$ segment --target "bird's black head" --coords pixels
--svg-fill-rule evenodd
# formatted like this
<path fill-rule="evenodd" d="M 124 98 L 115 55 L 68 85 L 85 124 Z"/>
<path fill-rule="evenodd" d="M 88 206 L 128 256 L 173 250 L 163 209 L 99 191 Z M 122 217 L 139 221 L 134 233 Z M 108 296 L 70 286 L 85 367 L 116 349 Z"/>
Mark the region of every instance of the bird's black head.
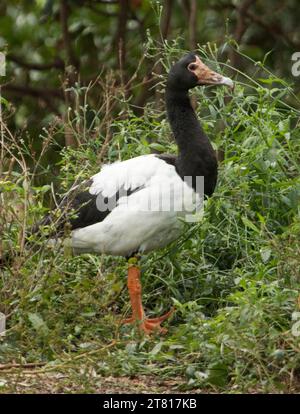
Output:
<path fill-rule="evenodd" d="M 171 67 L 168 77 L 167 83 L 168 87 L 177 90 L 188 90 L 197 86 L 202 85 L 226 85 L 233 88 L 233 84 L 232 80 L 228 78 L 218 74 L 210 69 L 200 60 L 199 56 L 191 52 L 186 55 Z"/>

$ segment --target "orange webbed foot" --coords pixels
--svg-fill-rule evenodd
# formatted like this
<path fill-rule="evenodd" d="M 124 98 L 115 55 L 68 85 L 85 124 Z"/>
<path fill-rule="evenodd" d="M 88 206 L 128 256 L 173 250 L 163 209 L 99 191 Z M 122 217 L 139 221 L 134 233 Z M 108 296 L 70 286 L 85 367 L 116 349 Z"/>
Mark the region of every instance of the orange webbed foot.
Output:
<path fill-rule="evenodd" d="M 121 322 L 124 324 L 131 324 L 137 322 L 139 323 L 139 327 L 140 331 L 148 335 L 151 334 L 155 333 L 159 333 L 163 334 L 167 333 L 167 329 L 162 327 L 161 328 L 161 323 L 171 316 L 174 311 L 173 307 L 172 309 L 165 314 L 159 317 L 153 318 L 144 318 L 144 319 L 140 321 L 137 319 L 133 317 L 126 319 Z"/>

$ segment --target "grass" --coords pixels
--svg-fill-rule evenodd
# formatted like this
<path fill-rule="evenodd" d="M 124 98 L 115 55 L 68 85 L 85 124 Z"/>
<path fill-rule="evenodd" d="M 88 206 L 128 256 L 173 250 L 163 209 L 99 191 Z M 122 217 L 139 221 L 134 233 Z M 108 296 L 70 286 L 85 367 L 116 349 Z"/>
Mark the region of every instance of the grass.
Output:
<path fill-rule="evenodd" d="M 294 326 L 299 309 L 300 229 L 299 201 L 300 197 L 300 154 L 299 111 L 290 105 L 296 99 L 290 87 L 265 69 L 262 64 L 253 65 L 255 79 L 236 73 L 236 90 L 228 96 L 228 90 L 208 88 L 195 91 L 199 104 L 197 112 L 215 148 L 222 154 L 217 191 L 205 206 L 203 221 L 187 226 L 185 234 L 176 242 L 161 251 L 154 252 L 142 259 L 144 301 L 149 316 L 160 314 L 173 305 L 176 309 L 165 336 L 141 337 L 135 329 L 120 326 L 121 317 L 129 313 L 126 285 L 126 260 L 119 258 L 85 255 L 74 257 L 62 249 L 56 251 L 45 246 L 47 227 L 40 235 L 32 236 L 30 250 L 24 247 L 24 232 L 48 210 L 53 188 L 45 183 L 52 171 L 43 164 L 43 156 L 31 163 L 28 140 L 21 141 L 3 127 L 3 164 L 0 186 L 3 191 L 1 217 L 2 249 L 20 252 L 11 267 L 0 272 L 0 311 L 7 315 L 7 331 L 0 341 L 0 392 L 37 392 L 41 390 L 61 392 L 98 392 L 109 381 L 113 381 L 113 389 L 134 391 L 138 380 L 145 383 L 149 380 L 157 392 L 168 389 L 187 392 L 299 392 L 300 358 L 300 341 Z M 122 113 L 113 119 L 98 113 L 90 124 L 84 121 L 89 107 L 78 107 L 69 126 L 80 143 L 79 147 L 60 150 L 59 173 L 53 179 L 60 195 L 64 194 L 75 181 L 79 181 L 98 171 L 100 164 L 156 151 L 163 152 L 177 151 L 164 115 L 149 103 L 142 118 L 135 117 L 128 101 L 123 101 L 122 89 L 115 91 L 115 99 L 122 102 Z M 42 132 L 42 155 L 54 146 L 64 127 L 54 122 Z M 200 49 L 202 55 L 221 71 L 227 68 L 217 60 L 215 49 Z M 172 44 L 163 51 L 163 63 L 166 67 L 173 57 L 183 53 Z M 78 95 L 88 96 L 89 90 L 78 87 Z M 108 125 L 100 129 L 104 117 Z M 123 388 L 122 381 L 130 384 Z"/>

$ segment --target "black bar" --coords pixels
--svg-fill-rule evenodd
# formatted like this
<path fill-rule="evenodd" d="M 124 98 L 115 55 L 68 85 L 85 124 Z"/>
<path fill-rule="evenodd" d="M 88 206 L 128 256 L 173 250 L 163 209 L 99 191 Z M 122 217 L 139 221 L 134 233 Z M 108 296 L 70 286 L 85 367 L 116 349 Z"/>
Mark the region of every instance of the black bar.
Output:
<path fill-rule="evenodd" d="M 33 411 L 38 408 L 40 413 L 42 409 L 60 409 L 65 407 L 69 409 L 80 409 L 84 414 L 96 412 L 109 409 L 120 409 L 129 412 L 137 412 L 143 410 L 165 409 L 180 410 L 185 409 L 204 412 L 207 407 L 210 411 L 220 407 L 223 413 L 224 409 L 229 408 L 230 412 L 239 407 L 239 413 L 244 408 L 250 409 L 258 407 L 261 408 L 264 403 L 268 404 L 268 411 L 273 403 L 277 409 L 281 407 L 286 410 L 287 403 L 294 402 L 299 404 L 300 400 L 299 394 L 276 394 L 272 395 L 256 394 L 196 394 L 190 393 L 188 394 L 0 394 L 0 407 L 1 413 L 9 412 L 15 408 L 27 409 Z"/>

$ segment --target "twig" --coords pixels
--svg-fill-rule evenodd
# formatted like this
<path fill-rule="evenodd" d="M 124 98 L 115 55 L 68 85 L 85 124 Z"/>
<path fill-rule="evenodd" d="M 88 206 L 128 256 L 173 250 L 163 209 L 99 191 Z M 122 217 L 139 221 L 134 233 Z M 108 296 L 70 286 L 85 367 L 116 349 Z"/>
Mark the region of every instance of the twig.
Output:
<path fill-rule="evenodd" d="M 125 66 L 126 58 L 126 34 L 127 30 L 126 26 L 127 24 L 129 4 L 128 0 L 119 0 L 119 10 L 117 28 L 115 44 L 116 44 L 117 57 L 120 65 L 121 77 Z"/>
<path fill-rule="evenodd" d="M 248 27 L 246 24 L 246 18 L 248 10 L 255 2 L 257 0 L 244 0 L 238 5 L 236 9 L 237 15 L 237 24 L 235 29 L 234 36 L 235 39 L 238 44 L 241 43 L 242 38 L 246 31 Z M 230 56 L 230 60 L 233 66 L 237 66 L 237 60 L 239 56 L 235 51 L 234 49 L 231 49 Z"/>
<path fill-rule="evenodd" d="M 173 9 L 174 1 L 172 0 L 165 0 L 164 5 L 163 12 L 160 24 L 160 31 L 161 41 L 163 44 L 168 37 L 168 35 L 170 30 L 171 22 L 171 18 Z M 159 61 L 160 57 L 159 55 L 157 58 L 158 59 L 158 63 L 155 68 L 153 72 L 154 72 L 154 76 L 158 76 L 161 75 L 163 68 L 161 62 Z M 159 107 L 161 99 L 162 96 L 160 91 L 156 88 L 155 93 L 155 97 L 156 107 Z"/>
<path fill-rule="evenodd" d="M 163 16 L 160 27 L 161 31 L 161 40 L 164 41 L 168 36 L 170 27 L 172 12 L 174 0 L 166 0 L 165 3 L 164 11 Z"/>
<path fill-rule="evenodd" d="M 240 43 L 243 36 L 247 28 L 245 21 L 245 18 L 247 14 L 248 9 L 254 4 L 256 0 L 244 0 L 237 8 L 237 25 L 235 31 L 235 38 L 238 44 L 239 43 Z"/>
<path fill-rule="evenodd" d="M 60 90 L 56 89 L 44 88 L 35 88 L 30 86 L 26 86 L 6 84 L 7 85 L 2 85 L 2 89 L 11 93 L 23 96 L 27 95 L 32 97 L 41 99 L 51 110 L 51 111 L 57 115 L 60 115 L 56 105 L 53 101 L 53 98 L 59 99 L 63 99 L 63 94 Z"/>
<path fill-rule="evenodd" d="M 76 78 L 76 70 L 78 71 L 79 67 L 79 63 L 75 57 L 72 50 L 71 39 L 68 27 L 69 8 L 69 4 L 67 0 L 60 0 L 60 18 L 61 26 L 64 48 L 66 52 L 67 58 L 67 63 L 69 66 L 68 71 L 68 75 L 64 82 L 65 100 L 66 108 L 74 107 L 74 101 L 71 91 L 66 91 L 67 87 L 69 89 L 74 85 Z M 68 111 L 66 110 L 64 117 L 65 125 L 64 129 L 65 141 L 65 145 L 75 147 L 77 144 L 76 140 L 74 137 L 72 129 L 69 124 Z"/>
<path fill-rule="evenodd" d="M 69 32 L 68 26 L 69 8 L 67 0 L 60 0 L 60 20 L 61 24 L 62 32 L 64 47 L 66 51 L 67 55 L 68 63 L 72 65 L 76 68 L 78 68 L 78 62 L 75 58 L 72 48 L 71 44 L 71 40 Z"/>
<path fill-rule="evenodd" d="M 190 47 L 191 49 L 195 49 L 197 42 L 196 43 L 197 23 L 197 0 L 191 0 L 191 4 L 189 18 L 189 41 Z"/>
<path fill-rule="evenodd" d="M 57 370 L 63 367 L 69 363 L 75 361 L 77 361 L 88 356 L 93 355 L 97 353 L 108 349 L 116 345 L 118 340 L 114 340 L 110 343 L 100 348 L 99 348 L 84 352 L 78 355 L 74 356 L 71 357 L 64 361 L 60 364 L 53 365 L 49 367 L 46 367 L 43 369 L 38 370 L 34 371 L 30 371 L 27 373 L 32 374 L 40 374 Z M 27 374 L 26 370 L 25 372 L 24 370 L 24 374 Z"/>
<path fill-rule="evenodd" d="M 63 98 L 63 95 L 61 91 L 57 89 L 51 88 L 36 88 L 28 86 L 5 84 L 7 85 L 1 85 L 3 89 L 8 91 L 13 92 L 24 95 L 28 95 L 46 100 L 47 96 L 56 98 L 61 99 Z"/>
<path fill-rule="evenodd" d="M 43 366 L 47 365 L 46 364 L 46 362 L 36 362 L 32 363 L 26 363 L 22 364 L 16 363 L 0 364 L 0 370 L 9 370 L 15 368 L 22 368 L 20 369 L 27 368 L 33 368 Z"/>
<path fill-rule="evenodd" d="M 39 63 L 27 62 L 25 61 L 21 58 L 17 56 L 12 54 L 8 54 L 7 56 L 7 60 L 9 60 L 28 70 L 36 70 L 41 71 L 53 69 L 53 68 L 58 69 L 64 69 L 65 66 L 63 61 L 62 60 L 58 58 L 52 62 L 48 63 L 43 63 L 45 64 Z"/>

